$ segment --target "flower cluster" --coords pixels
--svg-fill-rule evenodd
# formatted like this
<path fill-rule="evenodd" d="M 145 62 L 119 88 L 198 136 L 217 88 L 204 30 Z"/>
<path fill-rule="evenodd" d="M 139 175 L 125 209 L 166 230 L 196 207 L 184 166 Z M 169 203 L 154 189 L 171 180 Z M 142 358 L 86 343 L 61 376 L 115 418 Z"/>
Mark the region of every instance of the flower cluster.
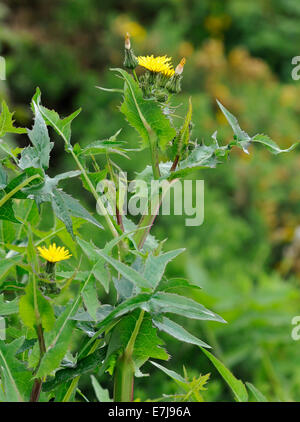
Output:
<path fill-rule="evenodd" d="M 125 54 L 124 67 L 131 69 L 135 73 L 135 67 L 140 66 L 146 69 L 146 73 L 141 75 L 138 80 L 139 84 L 143 91 L 144 97 L 147 98 L 155 97 L 158 101 L 163 102 L 167 101 L 169 94 L 175 94 L 181 92 L 181 82 L 184 65 L 186 60 L 183 58 L 174 70 L 172 63 L 172 58 L 165 56 L 167 55 L 154 57 L 153 55 L 141 56 L 136 57 L 131 47 L 130 37 L 128 32 L 125 37 Z"/>

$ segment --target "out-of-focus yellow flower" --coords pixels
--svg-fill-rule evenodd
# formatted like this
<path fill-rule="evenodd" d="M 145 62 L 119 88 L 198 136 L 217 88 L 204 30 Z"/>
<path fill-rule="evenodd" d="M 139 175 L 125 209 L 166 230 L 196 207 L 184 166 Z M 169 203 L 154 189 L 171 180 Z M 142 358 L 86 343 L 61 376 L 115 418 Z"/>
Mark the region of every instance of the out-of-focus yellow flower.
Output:
<path fill-rule="evenodd" d="M 237 47 L 230 52 L 228 56 L 228 62 L 230 67 L 233 74 L 237 75 L 239 79 L 265 80 L 269 82 L 273 79 L 269 68 L 267 64 L 262 60 L 258 58 L 252 57 L 247 50 L 242 47 Z"/>
<path fill-rule="evenodd" d="M 53 243 L 47 249 L 45 246 L 37 248 L 39 252 L 41 257 L 42 257 L 49 262 L 54 263 L 59 262 L 63 260 L 69 259 L 72 255 L 68 252 L 70 251 L 64 248 L 66 247 L 57 247 L 55 243 Z"/>
<path fill-rule="evenodd" d="M 157 73 L 161 73 L 167 77 L 171 77 L 174 73 L 175 72 L 171 63 L 171 58 L 169 58 L 165 55 L 166 56 L 159 56 L 155 57 L 152 55 L 150 56 L 139 56 L 138 59 L 139 65 L 147 69 L 152 72 Z"/>
<path fill-rule="evenodd" d="M 135 41 L 140 42 L 144 40 L 146 36 L 146 31 L 144 27 L 142 26 L 137 22 L 133 21 L 126 15 L 120 15 L 114 20 L 114 24 L 113 26 L 114 32 L 121 36 L 125 33 L 130 32 L 131 36 L 135 38 Z"/>
<path fill-rule="evenodd" d="M 188 57 L 189 57 L 193 54 L 194 50 L 194 49 L 193 45 L 189 42 L 184 41 L 179 44 L 178 52 L 179 56 Z"/>
<path fill-rule="evenodd" d="M 286 85 L 282 87 L 280 98 L 280 104 L 283 106 L 292 106 L 296 104 L 298 100 L 299 96 L 299 92 L 297 88 L 293 85 Z"/>

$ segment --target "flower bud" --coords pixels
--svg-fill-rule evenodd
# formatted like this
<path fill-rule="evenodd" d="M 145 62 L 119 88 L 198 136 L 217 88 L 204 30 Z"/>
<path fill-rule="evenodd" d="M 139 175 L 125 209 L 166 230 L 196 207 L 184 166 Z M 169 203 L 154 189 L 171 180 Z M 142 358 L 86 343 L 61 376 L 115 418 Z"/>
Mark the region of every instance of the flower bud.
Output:
<path fill-rule="evenodd" d="M 166 89 L 171 93 L 175 93 L 176 94 L 180 92 L 181 90 L 181 82 L 184 65 L 186 61 L 186 60 L 184 57 L 177 66 L 174 74 L 167 83 L 166 85 Z"/>
<path fill-rule="evenodd" d="M 128 68 L 129 69 L 135 69 L 138 65 L 138 60 L 133 51 L 131 48 L 130 36 L 129 33 L 126 33 L 125 40 L 125 52 L 124 67 Z"/>

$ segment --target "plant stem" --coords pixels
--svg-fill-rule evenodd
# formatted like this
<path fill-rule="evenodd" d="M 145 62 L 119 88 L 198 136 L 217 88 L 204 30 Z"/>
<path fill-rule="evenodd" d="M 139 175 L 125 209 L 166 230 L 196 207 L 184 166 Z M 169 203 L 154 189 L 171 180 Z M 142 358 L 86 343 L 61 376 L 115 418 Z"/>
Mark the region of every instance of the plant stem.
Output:
<path fill-rule="evenodd" d="M 104 216 L 109 228 L 111 232 L 114 237 L 118 237 L 118 233 L 113 223 L 98 194 L 87 174 L 86 171 L 82 165 L 80 161 L 74 152 L 73 149 L 69 149 L 79 169 L 81 170 L 82 174 L 86 181 L 100 209 L 103 216 Z"/>
<path fill-rule="evenodd" d="M 134 376 L 135 370 L 133 358 L 134 345 L 144 317 L 144 310 L 141 310 L 139 317 L 137 321 L 133 332 L 127 345 L 125 350 L 118 360 L 116 364 L 115 372 L 114 377 L 114 402 L 128 402 L 133 401 L 133 394 Z"/>
<path fill-rule="evenodd" d="M 40 364 L 42 358 L 46 352 L 46 349 L 44 337 L 39 310 L 38 308 L 37 295 L 37 291 L 36 278 L 34 273 L 33 276 L 33 285 L 34 305 L 35 315 L 37 323 L 36 325 L 36 329 L 38 340 L 40 352 L 40 356 L 39 363 L 37 367 L 35 372 L 37 371 Z M 43 381 L 41 378 L 37 378 L 34 380 L 34 384 L 32 389 L 30 398 L 30 402 L 37 402 L 39 399 Z"/>

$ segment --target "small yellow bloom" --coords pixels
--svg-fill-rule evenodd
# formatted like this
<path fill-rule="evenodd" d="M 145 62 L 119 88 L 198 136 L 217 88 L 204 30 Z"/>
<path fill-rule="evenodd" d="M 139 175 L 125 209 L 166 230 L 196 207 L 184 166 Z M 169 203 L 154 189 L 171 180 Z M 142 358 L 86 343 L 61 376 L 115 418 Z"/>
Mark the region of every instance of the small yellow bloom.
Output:
<path fill-rule="evenodd" d="M 167 77 L 171 77 L 174 73 L 175 72 L 171 63 L 171 59 L 166 56 L 159 56 L 155 57 L 152 55 L 150 56 L 139 56 L 138 59 L 139 65 L 147 69 L 152 72 L 157 73 L 161 73 Z"/>
<path fill-rule="evenodd" d="M 64 248 L 66 247 L 57 247 L 55 243 L 54 243 L 47 248 L 45 246 L 37 248 L 39 252 L 41 257 L 42 257 L 49 262 L 54 263 L 64 260 L 69 259 L 72 255 L 68 252 L 70 251 Z"/>

